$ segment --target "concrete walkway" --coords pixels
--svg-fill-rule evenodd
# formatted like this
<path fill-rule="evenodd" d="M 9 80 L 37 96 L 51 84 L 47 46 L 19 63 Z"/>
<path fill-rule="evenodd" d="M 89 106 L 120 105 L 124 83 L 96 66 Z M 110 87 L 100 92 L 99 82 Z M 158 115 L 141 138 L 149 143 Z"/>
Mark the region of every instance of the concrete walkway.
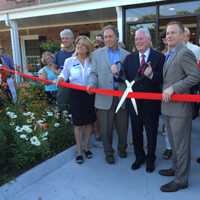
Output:
<path fill-rule="evenodd" d="M 102 148 L 93 148 L 94 158 L 90 160 L 86 160 L 83 165 L 76 164 L 73 158 L 74 156 L 74 147 L 62 153 L 50 160 L 45 162 L 19 177 L 15 181 L 0 188 L 0 200 L 135 200 L 189 200 L 200 200 L 200 165 L 196 163 L 196 159 L 200 154 L 200 118 L 194 121 L 192 137 L 192 163 L 190 181 L 190 188 L 174 193 L 162 193 L 159 189 L 161 185 L 171 180 L 169 177 L 163 177 L 158 174 L 158 170 L 163 168 L 170 167 L 170 161 L 163 160 L 161 157 L 161 151 L 163 150 L 164 140 L 159 134 L 158 142 L 157 157 L 157 167 L 154 173 L 150 174 L 145 172 L 145 166 L 136 171 L 132 171 L 130 167 L 134 157 L 132 146 L 129 144 L 129 153 L 127 159 L 121 159 L 116 155 L 116 165 L 109 165 L 105 163 Z"/>

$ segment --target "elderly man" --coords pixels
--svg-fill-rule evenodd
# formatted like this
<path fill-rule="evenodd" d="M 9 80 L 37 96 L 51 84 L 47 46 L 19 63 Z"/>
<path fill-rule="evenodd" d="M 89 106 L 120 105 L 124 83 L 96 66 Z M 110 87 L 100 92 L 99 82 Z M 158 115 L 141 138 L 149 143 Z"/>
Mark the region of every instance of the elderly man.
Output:
<path fill-rule="evenodd" d="M 132 89 L 137 92 L 161 92 L 162 80 L 162 72 L 164 61 L 164 55 L 156 51 L 151 48 L 151 36 L 148 29 L 140 28 L 135 33 L 135 46 L 137 51 L 131 54 L 125 59 L 124 64 L 125 77 L 130 81 L 134 80 L 136 81 Z M 130 100 L 127 101 L 128 110 L 131 118 L 132 130 L 132 134 L 135 154 L 136 158 L 134 162 L 131 167 L 133 171 L 140 168 L 142 164 L 146 161 L 146 171 L 149 173 L 153 172 L 155 168 L 155 161 L 156 157 L 155 155 L 157 139 L 158 124 L 159 120 L 160 108 L 160 101 L 142 100 L 137 100 L 138 116 L 136 113 Z M 147 152 L 145 153 L 143 145 L 143 127 L 145 127 L 147 138 Z"/>
<path fill-rule="evenodd" d="M 62 48 L 56 53 L 54 63 L 59 67 L 57 68 L 62 69 L 64 64 L 65 59 L 71 57 L 74 52 L 74 36 L 73 32 L 69 29 L 64 29 L 64 30 L 60 32 L 60 36 L 62 44 L 61 43 Z M 65 88 L 59 88 L 58 91 L 57 96 L 57 100 L 60 114 L 61 112 L 62 111 L 67 109 L 68 100 L 68 97 L 69 89 Z"/>
<path fill-rule="evenodd" d="M 122 83 L 119 82 L 119 74 L 122 69 L 120 63 L 124 61 L 125 58 L 128 54 L 128 52 L 118 47 L 118 31 L 113 26 L 109 25 L 109 26 L 104 27 L 103 32 L 105 47 L 96 50 L 92 57 L 92 70 L 89 79 L 89 83 L 88 90 L 92 87 L 96 87 L 110 89 L 118 90 L 122 87 Z M 115 124 L 116 131 L 118 134 L 118 153 L 121 158 L 125 158 L 127 155 L 126 149 L 127 145 L 127 132 L 128 126 L 127 113 L 125 107 L 121 108 L 117 114 L 115 111 L 119 101 L 119 98 L 117 97 L 108 96 L 96 94 L 95 101 L 95 106 L 98 110 L 99 119 L 100 125 L 100 130 L 103 142 L 106 162 L 110 164 L 115 164 L 114 151 L 112 146 L 113 132 L 113 125 Z"/>
<path fill-rule="evenodd" d="M 192 104 L 187 102 L 172 102 L 171 97 L 173 93 L 181 94 L 185 94 L 190 93 L 191 87 L 199 82 L 200 78 L 200 71 L 197 67 L 196 59 L 194 55 L 184 44 L 184 29 L 183 25 L 179 22 L 175 21 L 168 23 L 166 31 L 166 38 L 168 46 L 169 52 L 168 52 L 163 70 L 163 92 L 162 113 L 165 117 L 165 121 L 167 130 L 173 153 L 173 164 L 172 168 L 159 171 L 160 175 L 167 176 L 175 176 L 175 178 L 170 182 L 164 185 L 160 188 L 162 192 L 174 192 L 188 187 L 188 178 L 190 165 L 191 143 L 192 114 Z"/>
<path fill-rule="evenodd" d="M 194 54 L 197 60 L 198 63 L 200 60 L 200 47 L 196 45 L 191 43 L 190 40 L 190 34 L 191 36 L 190 30 L 186 27 L 184 27 L 184 40 L 187 48 L 191 50 Z"/>

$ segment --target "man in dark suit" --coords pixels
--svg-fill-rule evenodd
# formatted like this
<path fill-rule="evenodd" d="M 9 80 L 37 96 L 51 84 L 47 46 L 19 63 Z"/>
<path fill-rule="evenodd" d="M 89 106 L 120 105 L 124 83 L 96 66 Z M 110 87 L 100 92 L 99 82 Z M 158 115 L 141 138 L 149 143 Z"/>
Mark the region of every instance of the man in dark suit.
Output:
<path fill-rule="evenodd" d="M 136 81 L 133 87 L 133 91 L 140 92 L 161 92 L 162 82 L 162 70 L 164 62 L 164 56 L 158 52 L 150 48 L 151 44 L 151 36 L 148 29 L 141 28 L 136 31 L 135 36 L 135 44 L 137 51 L 127 56 L 124 62 L 124 70 L 126 78 L 129 81 L 135 80 Z M 136 100 L 137 105 L 138 109 L 138 115 L 136 115 L 135 111 L 132 104 L 130 100 L 127 100 L 127 105 L 128 109 L 131 119 L 132 129 L 132 133 L 134 148 L 136 159 L 132 165 L 132 169 L 135 170 L 140 168 L 142 164 L 146 161 L 146 171 L 150 173 L 154 171 L 155 167 L 155 161 L 156 157 L 155 155 L 157 139 L 157 133 L 159 120 L 160 108 L 160 101 L 142 100 Z M 143 126 L 145 127 L 147 138 L 147 154 L 145 153 L 143 145 Z"/>
<path fill-rule="evenodd" d="M 184 44 L 184 28 L 182 24 L 175 21 L 176 22 L 171 22 L 167 25 L 166 36 L 169 51 L 163 70 L 163 92 L 162 113 L 165 117 L 165 122 L 170 142 L 172 147 L 173 155 L 173 163 L 172 168 L 168 169 L 160 170 L 160 174 L 164 176 L 175 176 L 174 180 L 164 185 L 160 188 L 162 192 L 174 192 L 188 187 L 188 180 L 190 164 L 191 144 L 192 113 L 192 104 L 187 102 L 172 102 L 171 97 L 173 93 L 182 94 L 186 94 L 190 93 L 191 87 L 198 84 L 200 80 L 200 71 L 197 66 L 197 62 L 194 54 Z"/>

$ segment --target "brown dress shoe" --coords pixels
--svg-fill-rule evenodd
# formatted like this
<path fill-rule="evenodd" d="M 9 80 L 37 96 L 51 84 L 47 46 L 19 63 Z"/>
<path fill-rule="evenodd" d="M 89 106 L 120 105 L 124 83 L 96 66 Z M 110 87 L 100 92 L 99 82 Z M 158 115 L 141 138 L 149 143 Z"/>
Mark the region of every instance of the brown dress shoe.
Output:
<path fill-rule="evenodd" d="M 159 171 L 159 174 L 163 176 L 175 176 L 175 171 L 171 168 L 169 169 L 164 169 Z"/>
<path fill-rule="evenodd" d="M 173 181 L 170 182 L 166 184 L 161 186 L 160 190 L 163 192 L 175 192 L 179 190 L 184 189 L 188 187 L 188 184 L 185 184 L 177 183 Z"/>

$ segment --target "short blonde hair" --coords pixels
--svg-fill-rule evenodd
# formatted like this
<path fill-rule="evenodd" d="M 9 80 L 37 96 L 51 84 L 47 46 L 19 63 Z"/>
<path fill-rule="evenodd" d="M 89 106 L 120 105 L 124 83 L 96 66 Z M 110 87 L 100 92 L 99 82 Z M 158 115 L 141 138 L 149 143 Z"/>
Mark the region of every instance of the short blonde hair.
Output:
<path fill-rule="evenodd" d="M 46 63 L 46 59 L 49 55 L 53 60 L 55 56 L 54 55 L 54 54 L 48 51 L 46 51 L 42 53 L 42 56 L 41 61 L 44 65 L 48 64 Z"/>
<path fill-rule="evenodd" d="M 83 41 L 84 46 L 86 47 L 88 51 L 87 55 L 90 56 L 93 50 L 93 44 L 91 40 L 86 36 L 82 35 L 81 35 L 77 37 L 75 41 L 75 45 L 77 45 L 80 40 Z M 75 54 L 76 56 L 76 53 Z"/>

